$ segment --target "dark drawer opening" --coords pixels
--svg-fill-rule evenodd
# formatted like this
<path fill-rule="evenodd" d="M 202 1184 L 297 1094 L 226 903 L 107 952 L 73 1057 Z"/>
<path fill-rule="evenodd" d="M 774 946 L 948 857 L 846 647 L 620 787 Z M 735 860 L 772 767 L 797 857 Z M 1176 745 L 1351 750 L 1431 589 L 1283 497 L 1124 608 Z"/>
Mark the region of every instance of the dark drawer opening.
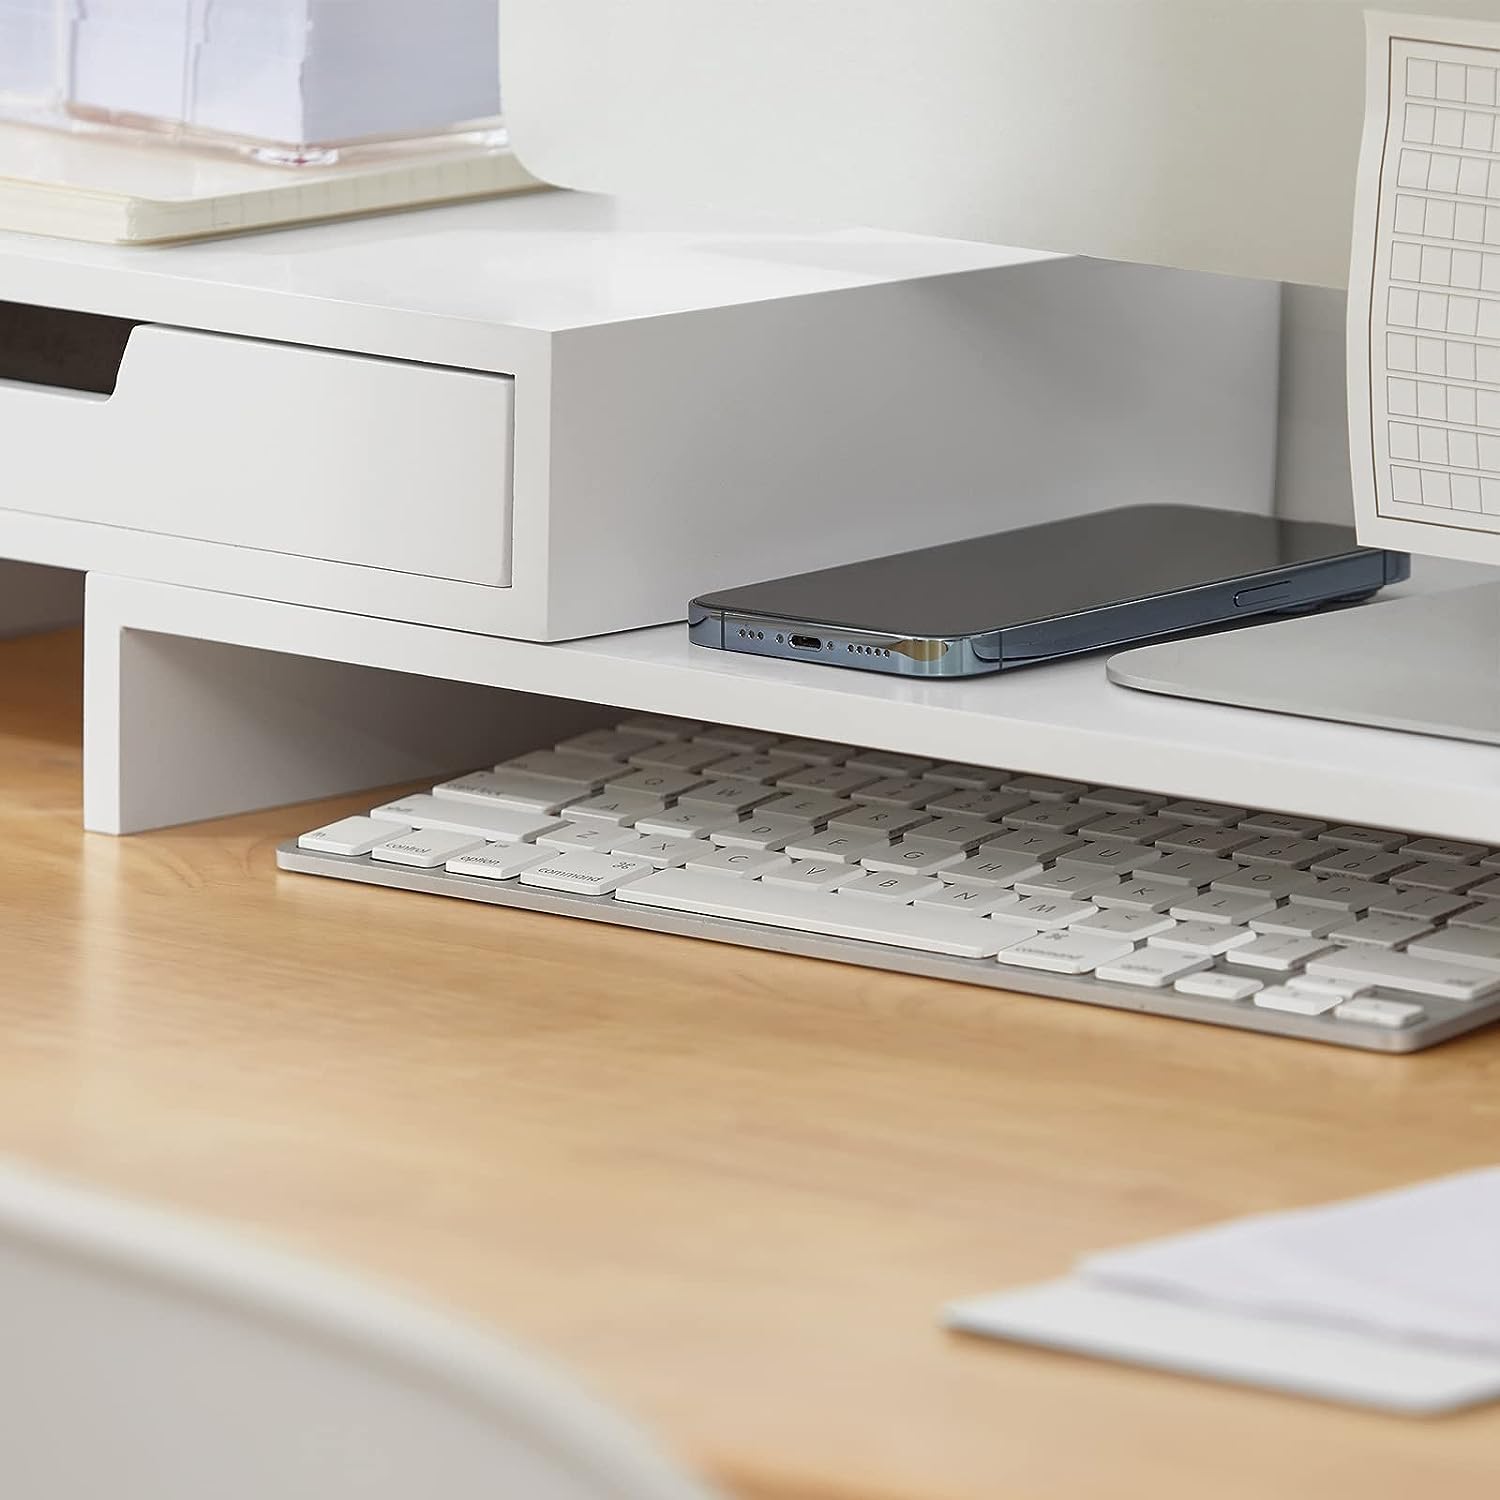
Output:
<path fill-rule="evenodd" d="M 109 396 L 114 392 L 130 333 L 139 321 L 0 300 L 0 379 Z"/>

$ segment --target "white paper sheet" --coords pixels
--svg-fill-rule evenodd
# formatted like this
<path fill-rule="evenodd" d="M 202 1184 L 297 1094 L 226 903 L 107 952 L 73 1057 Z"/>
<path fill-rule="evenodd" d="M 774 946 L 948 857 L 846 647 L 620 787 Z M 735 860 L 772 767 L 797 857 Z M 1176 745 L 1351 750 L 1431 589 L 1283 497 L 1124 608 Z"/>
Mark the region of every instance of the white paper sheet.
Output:
<path fill-rule="evenodd" d="M 1367 97 L 1350 270 L 1349 387 L 1356 511 L 1362 523 L 1382 518 L 1476 533 L 1500 534 L 1500 24 L 1375 13 L 1367 17 Z"/>
<path fill-rule="evenodd" d="M 1090 1256 L 1080 1263 L 1078 1273 L 1091 1283 L 1270 1318 L 1351 1330 L 1500 1357 L 1500 1168 L 1489 1168 L 1330 1206 L 1250 1218 L 1137 1247 Z"/>

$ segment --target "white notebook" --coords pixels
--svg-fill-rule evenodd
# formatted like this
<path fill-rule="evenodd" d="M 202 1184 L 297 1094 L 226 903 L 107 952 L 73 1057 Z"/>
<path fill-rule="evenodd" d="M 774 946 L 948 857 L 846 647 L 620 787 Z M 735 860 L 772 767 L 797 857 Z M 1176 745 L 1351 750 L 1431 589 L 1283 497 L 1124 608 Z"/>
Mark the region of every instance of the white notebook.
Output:
<path fill-rule="evenodd" d="M 957 1302 L 944 1312 L 949 1325 L 959 1330 L 1411 1414 L 1429 1414 L 1500 1398 L 1500 1168 L 1489 1168 L 1330 1206 L 1250 1218 L 1139 1246 L 1085 1257 L 1064 1281 Z"/>
<path fill-rule="evenodd" d="M 377 157 L 326 167 L 286 168 L 119 136 L 0 123 L 0 229 L 122 244 L 191 238 L 539 188 L 508 149 L 459 136 L 448 146 L 385 147 Z"/>

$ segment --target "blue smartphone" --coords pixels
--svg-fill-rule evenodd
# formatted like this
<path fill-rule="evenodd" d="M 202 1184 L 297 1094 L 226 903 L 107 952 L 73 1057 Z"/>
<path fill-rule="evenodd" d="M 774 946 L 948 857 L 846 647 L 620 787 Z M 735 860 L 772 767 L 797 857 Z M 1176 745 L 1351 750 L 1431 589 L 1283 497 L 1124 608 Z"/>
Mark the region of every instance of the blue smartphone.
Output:
<path fill-rule="evenodd" d="M 1282 613 L 1360 599 L 1410 575 L 1409 555 L 1359 545 L 1351 528 L 1190 506 L 1156 505 L 1120 508 L 701 595 L 689 604 L 689 638 L 699 646 L 853 669 L 925 677 L 980 675 Z"/>

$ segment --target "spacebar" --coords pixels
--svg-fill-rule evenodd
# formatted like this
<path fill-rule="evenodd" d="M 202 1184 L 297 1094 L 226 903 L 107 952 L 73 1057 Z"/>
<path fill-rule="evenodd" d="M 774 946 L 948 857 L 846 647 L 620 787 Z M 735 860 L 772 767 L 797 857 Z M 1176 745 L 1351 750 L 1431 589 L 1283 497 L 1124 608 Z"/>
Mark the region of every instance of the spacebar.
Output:
<path fill-rule="evenodd" d="M 971 958 L 991 957 L 1016 937 L 984 919 L 851 896 L 773 886 L 728 875 L 705 874 L 672 867 L 622 887 L 614 895 L 622 902 Z"/>

